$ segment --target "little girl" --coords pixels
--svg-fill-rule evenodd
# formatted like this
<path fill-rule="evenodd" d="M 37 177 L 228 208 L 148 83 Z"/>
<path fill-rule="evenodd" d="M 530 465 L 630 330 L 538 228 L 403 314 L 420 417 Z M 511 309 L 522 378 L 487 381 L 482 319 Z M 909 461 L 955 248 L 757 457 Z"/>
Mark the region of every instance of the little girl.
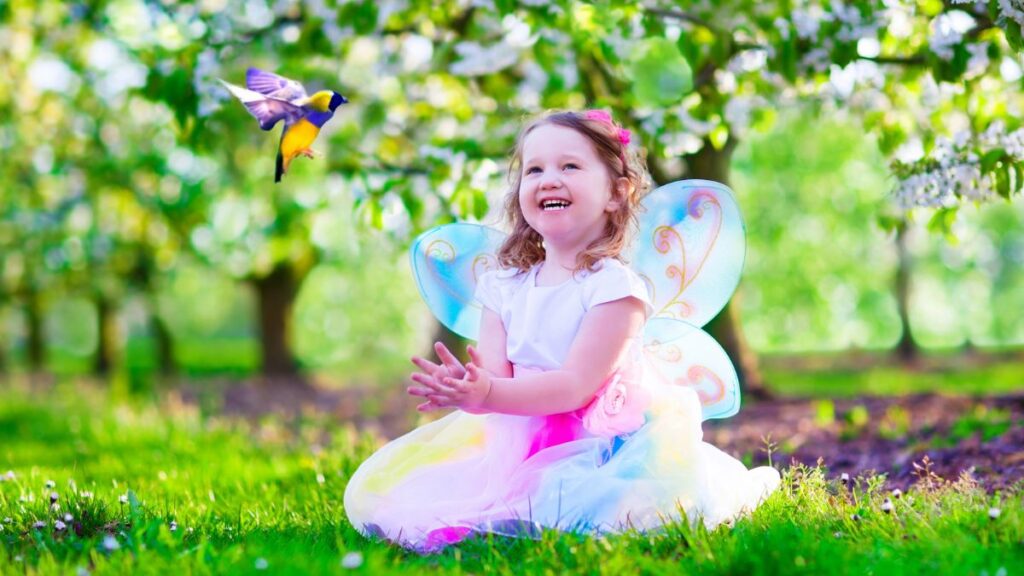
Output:
<path fill-rule="evenodd" d="M 645 168 L 629 145 L 629 134 L 602 111 L 552 113 L 527 125 L 518 138 L 510 166 L 511 187 L 505 205 L 513 229 L 497 255 L 502 268 L 479 277 L 476 296 L 483 309 L 478 346 L 467 348 L 470 361 L 464 367 L 442 343 L 434 344 L 441 364 L 416 357 L 409 394 L 424 398 L 420 411 L 456 407 L 455 411 L 388 444 L 363 463 L 348 483 L 344 504 L 351 523 L 364 534 L 386 538 L 419 551 L 434 551 L 478 532 L 533 536 L 544 528 L 600 534 L 625 529 L 653 529 L 673 520 L 701 518 L 710 527 L 751 510 L 779 484 L 778 472 L 768 467 L 750 469 L 702 440 L 700 402 L 692 389 L 645 382 L 641 357 L 641 332 L 651 308 L 644 282 L 622 262 L 641 198 L 649 187 Z"/>

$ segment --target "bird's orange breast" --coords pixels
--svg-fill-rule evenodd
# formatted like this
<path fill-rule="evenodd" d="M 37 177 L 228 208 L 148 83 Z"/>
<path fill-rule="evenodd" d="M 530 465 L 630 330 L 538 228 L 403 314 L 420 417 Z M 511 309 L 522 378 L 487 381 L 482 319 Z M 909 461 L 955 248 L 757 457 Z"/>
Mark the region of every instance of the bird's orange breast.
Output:
<path fill-rule="evenodd" d="M 293 157 L 301 151 L 309 148 L 318 135 L 320 129 L 306 120 L 302 119 L 286 129 L 281 142 L 281 151 L 282 155 L 288 158 Z"/>

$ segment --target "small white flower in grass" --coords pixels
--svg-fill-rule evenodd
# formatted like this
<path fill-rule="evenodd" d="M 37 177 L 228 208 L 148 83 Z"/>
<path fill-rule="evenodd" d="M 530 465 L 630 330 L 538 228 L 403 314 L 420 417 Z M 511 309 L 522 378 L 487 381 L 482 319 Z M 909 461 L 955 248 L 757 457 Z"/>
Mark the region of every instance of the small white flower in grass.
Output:
<path fill-rule="evenodd" d="M 129 501 L 128 496 L 127 494 L 123 494 L 119 496 L 119 502 L 122 504 L 127 504 Z"/>
<path fill-rule="evenodd" d="M 834 533 L 834 537 L 837 539 L 841 539 L 843 535 L 843 533 L 839 531 L 838 531 Z"/>
<path fill-rule="evenodd" d="M 317 483 L 323 485 L 325 482 L 325 476 L 321 473 L 316 474 L 316 479 Z"/>
<path fill-rule="evenodd" d="M 83 567 L 78 567 L 76 571 L 76 576 L 89 576 L 90 574 L 89 570 L 87 568 Z"/>
<path fill-rule="evenodd" d="M 841 474 L 840 479 L 841 483 L 845 485 L 849 483 L 850 479 L 850 478 L 849 474 L 845 472 Z"/>
<path fill-rule="evenodd" d="M 173 532 L 177 531 L 178 525 L 176 521 L 171 521 L 169 524 L 169 529 L 172 533 Z"/>
<path fill-rule="evenodd" d="M 362 553 L 358 552 L 347 552 L 341 560 L 341 566 L 346 569 L 355 569 L 360 567 L 364 561 Z"/>
<path fill-rule="evenodd" d="M 887 514 L 893 511 L 893 505 L 892 501 L 887 497 L 880 506 L 881 510 Z"/>
<path fill-rule="evenodd" d="M 12 518 L 10 517 L 5 517 L 3 521 L 5 523 L 9 524 L 13 522 Z"/>
<path fill-rule="evenodd" d="M 5 479 L 9 481 L 14 481 L 16 478 L 15 474 L 12 470 L 8 470 L 4 476 Z"/>
<path fill-rule="evenodd" d="M 84 499 L 92 499 L 93 497 L 93 493 L 89 491 L 83 491 L 80 493 L 80 497 Z"/>
<path fill-rule="evenodd" d="M 892 497 L 895 499 L 900 499 L 902 496 L 902 492 L 900 489 L 896 488 L 897 489 L 892 490 Z"/>
<path fill-rule="evenodd" d="M 0 532 L 3 532 L 5 529 L 3 525 L 1 523 L 0 525 Z"/>
<path fill-rule="evenodd" d="M 23 557 L 21 555 L 17 555 L 14 557 L 14 561 L 17 562 L 21 562 L 23 561 Z"/>
<path fill-rule="evenodd" d="M 61 531 L 65 530 L 67 526 L 66 526 L 65 522 L 64 522 L 60 520 L 56 520 L 54 523 L 54 527 L 57 531 Z"/>
<path fill-rule="evenodd" d="M 113 536 L 108 534 L 103 538 L 102 545 L 105 550 L 110 551 L 118 550 L 120 547 L 118 540 Z"/>
<path fill-rule="evenodd" d="M 73 516 L 70 514 L 65 514 L 64 519 L 65 522 L 69 522 L 73 521 Z"/>
<path fill-rule="evenodd" d="M 42 529 L 46 527 L 46 523 L 41 521 L 37 521 L 33 523 L 33 528 L 38 530 Z"/>
<path fill-rule="evenodd" d="M 55 488 L 56 483 L 52 480 L 46 480 L 45 483 L 45 488 L 48 490 Z"/>
<path fill-rule="evenodd" d="M 52 503 L 50 507 L 51 512 L 55 513 L 59 512 L 60 508 L 60 505 L 56 503 Z"/>
<path fill-rule="evenodd" d="M 859 521 L 862 518 L 859 516 L 860 515 L 855 513 L 851 515 L 850 519 L 855 522 Z"/>
<path fill-rule="evenodd" d="M 51 504 L 57 502 L 59 498 L 59 496 L 57 492 L 51 492 L 49 496 L 49 497 Z"/>
<path fill-rule="evenodd" d="M 990 519 L 997 519 L 1000 515 L 1002 510 L 996 507 L 993 507 L 988 510 L 988 515 Z"/>
<path fill-rule="evenodd" d="M 257 558 L 255 562 L 255 569 L 260 570 L 265 570 L 269 567 L 269 563 L 266 559 L 262 558 Z"/>

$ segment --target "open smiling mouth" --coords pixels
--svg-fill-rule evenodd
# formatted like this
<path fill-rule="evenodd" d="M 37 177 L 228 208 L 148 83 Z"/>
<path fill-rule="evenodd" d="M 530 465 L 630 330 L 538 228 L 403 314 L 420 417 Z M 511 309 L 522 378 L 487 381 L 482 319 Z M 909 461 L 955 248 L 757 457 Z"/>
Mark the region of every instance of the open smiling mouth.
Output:
<path fill-rule="evenodd" d="M 564 200 L 560 200 L 553 199 L 549 200 L 545 200 L 540 203 L 542 211 L 554 211 L 563 210 L 571 205 L 571 202 Z"/>

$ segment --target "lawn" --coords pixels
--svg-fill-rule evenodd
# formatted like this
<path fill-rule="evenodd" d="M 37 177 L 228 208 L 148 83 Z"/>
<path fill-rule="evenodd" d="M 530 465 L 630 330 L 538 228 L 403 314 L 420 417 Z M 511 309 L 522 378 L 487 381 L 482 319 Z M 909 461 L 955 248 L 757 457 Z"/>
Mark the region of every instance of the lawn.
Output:
<path fill-rule="evenodd" d="M 204 412 L 171 394 L 155 399 L 113 395 L 77 378 L 43 388 L 10 378 L 0 385 L 0 573 L 120 574 L 127 573 L 418 573 L 426 571 L 483 574 L 556 574 L 567 570 L 598 574 L 685 572 L 714 573 L 836 573 L 1009 574 L 1024 563 L 1024 515 L 1021 486 L 990 495 L 967 479 L 943 483 L 927 476 L 898 497 L 882 488 L 882 477 L 855 477 L 846 483 L 824 468 L 785 467 L 783 487 L 752 516 L 710 532 L 681 523 L 656 534 L 629 533 L 604 539 L 547 533 L 539 541 L 481 537 L 437 555 L 423 557 L 363 538 L 347 523 L 341 500 L 347 477 L 372 450 L 377 440 L 318 414 L 286 421 L 272 416 L 249 422 Z"/>

